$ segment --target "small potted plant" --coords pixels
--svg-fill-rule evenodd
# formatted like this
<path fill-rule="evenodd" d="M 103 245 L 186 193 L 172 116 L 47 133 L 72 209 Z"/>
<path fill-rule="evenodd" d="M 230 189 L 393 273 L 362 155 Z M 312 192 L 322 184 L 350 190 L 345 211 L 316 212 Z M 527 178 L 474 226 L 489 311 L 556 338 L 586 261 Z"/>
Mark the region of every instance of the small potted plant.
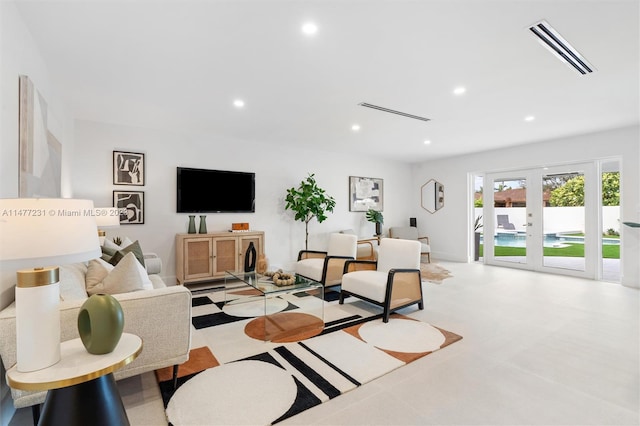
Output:
<path fill-rule="evenodd" d="M 382 235 L 382 231 L 383 217 L 382 212 L 373 209 L 369 209 L 366 213 L 366 219 L 371 222 L 375 223 L 376 229 L 376 234 L 375 235 L 376 237 Z"/>
<path fill-rule="evenodd" d="M 481 224 L 482 215 L 476 217 L 474 224 L 474 229 L 475 243 L 474 260 L 477 261 L 479 260 L 480 244 L 480 238 L 481 234 L 479 231 L 483 226 L 482 222 Z"/>

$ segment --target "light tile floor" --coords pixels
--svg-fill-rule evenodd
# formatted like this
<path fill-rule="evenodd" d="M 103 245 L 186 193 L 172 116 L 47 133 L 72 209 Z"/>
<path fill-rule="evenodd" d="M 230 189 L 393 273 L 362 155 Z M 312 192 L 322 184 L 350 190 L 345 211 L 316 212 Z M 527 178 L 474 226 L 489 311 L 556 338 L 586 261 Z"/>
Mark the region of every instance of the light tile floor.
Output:
<path fill-rule="evenodd" d="M 484 265 L 438 262 L 454 275 L 440 285 L 425 284 L 425 311 L 408 308 L 403 313 L 462 335 L 463 340 L 324 404 L 317 406 L 281 423 L 287 425 L 639 425 L 640 419 L 640 291 L 616 284 Z M 131 423 L 135 425 L 166 425 L 154 374 L 148 374 L 124 380 L 119 384 Z M 30 410 L 19 410 L 10 425 L 30 425 Z"/>

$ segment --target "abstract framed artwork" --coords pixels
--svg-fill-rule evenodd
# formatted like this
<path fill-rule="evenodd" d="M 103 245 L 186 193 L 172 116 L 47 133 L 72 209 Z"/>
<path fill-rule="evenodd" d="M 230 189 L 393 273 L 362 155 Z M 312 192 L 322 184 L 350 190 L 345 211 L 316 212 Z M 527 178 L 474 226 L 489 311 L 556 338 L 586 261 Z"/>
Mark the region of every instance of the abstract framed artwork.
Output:
<path fill-rule="evenodd" d="M 144 192 L 140 191 L 113 191 L 113 207 L 120 209 L 120 224 L 144 224 Z"/>
<path fill-rule="evenodd" d="M 145 155 L 142 153 L 127 152 L 119 151 L 113 151 L 113 185 L 126 185 L 145 186 Z"/>
<path fill-rule="evenodd" d="M 350 176 L 349 179 L 349 194 L 350 200 L 349 207 L 350 211 L 365 212 L 370 209 L 373 209 L 377 211 L 383 211 L 383 179 L 377 178 Z"/>
<path fill-rule="evenodd" d="M 34 197 L 42 197 L 61 198 L 62 145 L 55 135 L 56 122 L 45 100 L 28 76 L 20 74 L 19 79 L 19 197 L 25 198 Z"/>

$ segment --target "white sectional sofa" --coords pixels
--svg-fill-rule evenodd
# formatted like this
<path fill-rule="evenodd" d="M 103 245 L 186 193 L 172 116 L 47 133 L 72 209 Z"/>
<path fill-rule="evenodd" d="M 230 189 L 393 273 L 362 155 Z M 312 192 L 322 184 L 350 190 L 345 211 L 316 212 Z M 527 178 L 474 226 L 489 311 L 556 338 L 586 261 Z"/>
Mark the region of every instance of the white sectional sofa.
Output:
<path fill-rule="evenodd" d="M 191 341 L 191 292 L 183 286 L 166 286 L 159 274 L 161 267 L 160 259 L 155 254 L 144 254 L 145 264 L 153 289 L 146 289 L 113 295 L 123 307 L 125 320 L 124 332 L 138 335 L 143 340 L 143 349 L 140 355 L 131 363 L 114 372 L 115 380 L 126 378 L 161 368 L 180 364 L 188 360 Z M 61 341 L 78 338 L 77 318 L 80 307 L 88 297 L 84 279 L 88 271 L 87 262 L 60 266 L 60 276 L 61 298 L 60 306 L 61 322 Z M 11 368 L 16 362 L 16 336 L 15 301 L 0 312 L 0 356 L 5 369 Z M 46 391 L 35 392 L 10 389 L 15 408 L 34 406 L 44 402 Z"/>

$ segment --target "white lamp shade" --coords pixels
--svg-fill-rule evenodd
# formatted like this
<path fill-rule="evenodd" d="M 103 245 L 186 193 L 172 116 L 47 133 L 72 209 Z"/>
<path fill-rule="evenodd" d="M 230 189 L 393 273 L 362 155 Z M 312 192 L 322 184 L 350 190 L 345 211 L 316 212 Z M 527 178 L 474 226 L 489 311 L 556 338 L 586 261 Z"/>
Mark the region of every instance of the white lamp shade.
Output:
<path fill-rule="evenodd" d="M 16 199 L 0 199 L 0 260 L 5 264 L 10 263 L 15 267 L 38 267 L 30 270 L 18 271 L 16 290 L 16 350 L 18 371 L 27 372 L 45 368 L 58 362 L 60 357 L 59 269 L 43 266 L 79 262 L 99 257 L 101 253 L 98 237 L 93 202 L 89 200 L 20 198 Z"/>
<path fill-rule="evenodd" d="M 0 260 L 6 261 L 21 260 L 20 265 L 43 266 L 52 264 L 57 265 L 84 261 L 99 257 L 101 253 L 97 232 L 97 227 L 92 200 L 19 198 L 21 199 L 0 199 Z"/>
<path fill-rule="evenodd" d="M 96 207 L 94 210 L 95 214 L 95 218 L 98 228 L 107 228 L 116 227 L 120 226 L 120 209 L 116 207 Z"/>

